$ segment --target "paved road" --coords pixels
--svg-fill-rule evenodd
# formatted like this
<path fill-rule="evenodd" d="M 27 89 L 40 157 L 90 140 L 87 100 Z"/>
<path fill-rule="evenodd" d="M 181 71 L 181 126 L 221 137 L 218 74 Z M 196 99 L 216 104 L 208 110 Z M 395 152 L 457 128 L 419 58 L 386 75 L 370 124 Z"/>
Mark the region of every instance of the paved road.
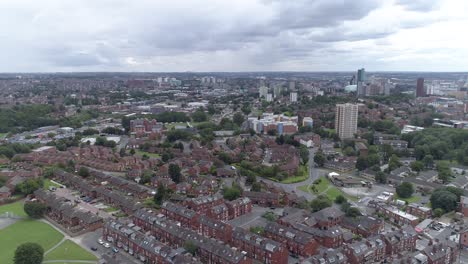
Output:
<path fill-rule="evenodd" d="M 316 196 L 308 192 L 300 191 L 302 190 L 296 189 L 300 186 L 307 185 L 312 185 L 313 182 L 320 177 L 321 173 L 319 168 L 315 168 L 314 163 L 315 149 L 311 148 L 309 150 L 309 178 L 306 180 L 301 182 L 289 184 L 285 184 L 276 182 L 266 179 L 261 180 L 272 184 L 278 187 L 279 187 L 283 188 L 286 192 L 291 193 L 295 193 L 300 196 L 304 196 L 308 201 L 313 200 Z"/>

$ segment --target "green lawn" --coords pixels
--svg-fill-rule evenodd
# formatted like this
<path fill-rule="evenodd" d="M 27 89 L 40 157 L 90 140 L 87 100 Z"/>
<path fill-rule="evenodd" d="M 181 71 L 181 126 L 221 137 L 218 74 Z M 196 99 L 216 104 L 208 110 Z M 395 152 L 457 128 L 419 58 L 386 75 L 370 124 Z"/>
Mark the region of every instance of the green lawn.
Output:
<path fill-rule="evenodd" d="M 117 208 L 115 208 L 111 206 L 110 206 L 106 208 L 105 207 L 104 211 L 110 213 L 110 212 L 114 212 L 120 210 Z"/>
<path fill-rule="evenodd" d="M 325 194 L 330 200 L 334 201 L 337 196 L 342 195 L 346 197 L 348 199 L 353 201 L 357 201 L 358 200 L 356 197 L 348 195 L 337 188 L 330 183 L 329 180 L 324 177 L 320 177 L 321 180 L 320 183 L 315 185 L 315 193 L 310 187 L 309 189 L 309 185 L 305 185 L 297 187 L 300 191 L 308 192 L 315 195 Z M 310 185 L 311 188 L 314 185 Z"/>
<path fill-rule="evenodd" d="M 53 182 L 49 179 L 45 179 L 44 182 L 44 187 L 42 187 L 46 190 L 49 190 L 49 187 L 53 186 L 57 188 L 61 188 L 59 187 L 61 186 Z"/>
<path fill-rule="evenodd" d="M 148 157 L 153 158 L 159 158 L 160 156 L 159 154 L 146 152 L 141 150 L 136 150 L 136 152 L 135 153 L 141 156 L 143 156 L 145 153 Z"/>
<path fill-rule="evenodd" d="M 404 201 L 408 203 L 416 203 L 420 201 L 422 199 L 421 196 L 414 196 L 407 198 L 402 198 L 397 195 L 399 194 L 395 194 L 395 198 L 393 199 L 397 200 L 396 199 Z"/>
<path fill-rule="evenodd" d="M 176 123 L 165 123 L 164 126 L 165 126 L 167 130 L 171 130 L 177 126 L 182 126 L 186 127 L 187 125 L 187 123 L 185 122 L 180 122 Z M 191 125 L 193 126 L 194 124 L 192 123 Z"/>
<path fill-rule="evenodd" d="M 4 229 L 0 230 L 0 263 L 5 264 L 13 263 L 14 252 L 19 245 L 28 242 L 32 242 L 40 244 L 44 249 L 46 251 L 58 243 L 63 237 L 63 235 L 47 224 L 36 220 L 20 220 L 20 221 L 7 227 Z"/>
<path fill-rule="evenodd" d="M 97 258 L 92 254 L 81 247 L 72 241 L 70 240 L 66 240 L 52 251 L 45 256 L 44 260 L 78 260 L 93 261 L 97 261 Z"/>
<path fill-rule="evenodd" d="M 320 183 L 315 185 L 316 193 L 321 193 L 325 191 L 330 185 L 330 182 L 324 177 L 320 177 L 319 180 L 320 178 Z"/>
<path fill-rule="evenodd" d="M 27 216 L 23 209 L 24 200 L 20 200 L 18 201 L 13 203 L 7 204 L 0 206 L 0 214 L 4 214 L 6 212 L 10 212 L 14 214 L 14 215 L 26 217 Z"/>
<path fill-rule="evenodd" d="M 309 177 L 309 173 L 308 166 L 305 166 L 303 165 L 299 167 L 298 171 L 297 176 L 289 177 L 281 181 L 281 183 L 289 184 L 294 183 L 301 182 L 307 180 Z"/>

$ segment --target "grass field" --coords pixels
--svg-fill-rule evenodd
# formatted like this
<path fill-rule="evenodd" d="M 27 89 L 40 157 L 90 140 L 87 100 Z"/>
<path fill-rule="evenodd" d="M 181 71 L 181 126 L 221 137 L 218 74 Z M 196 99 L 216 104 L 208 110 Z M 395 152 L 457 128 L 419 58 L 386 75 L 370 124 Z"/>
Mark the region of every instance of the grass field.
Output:
<path fill-rule="evenodd" d="M 97 261 L 97 259 L 94 255 L 87 251 L 82 248 L 71 240 L 66 240 L 56 248 L 50 252 L 45 256 L 44 260 L 76 260 L 93 261 Z M 71 261 L 66 263 L 72 263 Z"/>
<path fill-rule="evenodd" d="M 393 199 L 397 200 L 396 199 L 404 201 L 408 203 L 414 203 L 418 202 L 422 199 L 421 196 L 414 196 L 407 198 L 402 198 L 397 195 L 399 194 L 395 194 L 395 198 Z"/>
<path fill-rule="evenodd" d="M 7 204 L 0 206 L 0 214 L 2 214 L 6 212 L 10 212 L 14 214 L 14 215 L 26 217 L 27 216 L 23 209 L 24 201 L 22 200 L 18 201 L 13 203 Z"/>
<path fill-rule="evenodd" d="M 46 190 L 49 190 L 49 187 L 53 186 L 57 188 L 58 188 L 61 186 L 53 182 L 49 179 L 45 179 L 44 182 L 44 187 L 42 187 Z"/>
<path fill-rule="evenodd" d="M 337 196 L 342 195 L 348 199 L 354 201 L 355 201 L 359 200 L 355 197 L 348 195 L 337 188 L 330 183 L 329 180 L 324 177 L 319 178 L 321 179 L 320 183 L 316 184 L 315 187 L 315 191 L 314 191 L 308 185 L 299 186 L 298 189 L 312 194 L 317 195 L 323 194 L 327 196 L 331 201 L 335 200 Z"/>
<path fill-rule="evenodd" d="M 26 242 L 32 242 L 37 243 L 43 247 L 45 252 L 46 251 L 51 248 L 59 242 L 63 237 L 63 235 L 47 224 L 36 220 L 20 220 L 20 221 L 7 227 L 4 229 L 0 230 L 0 263 L 5 264 L 13 263 L 14 252 L 19 245 Z"/>
<path fill-rule="evenodd" d="M 285 179 L 282 181 L 280 182 L 283 183 L 288 184 L 300 182 L 307 180 L 309 177 L 309 173 L 308 166 L 305 166 L 303 165 L 299 167 L 298 176 L 289 177 Z"/>
<path fill-rule="evenodd" d="M 146 152 L 141 150 L 136 150 L 136 152 L 135 153 L 141 156 L 143 156 L 145 153 L 148 157 L 153 158 L 159 158 L 160 156 L 159 154 Z"/>

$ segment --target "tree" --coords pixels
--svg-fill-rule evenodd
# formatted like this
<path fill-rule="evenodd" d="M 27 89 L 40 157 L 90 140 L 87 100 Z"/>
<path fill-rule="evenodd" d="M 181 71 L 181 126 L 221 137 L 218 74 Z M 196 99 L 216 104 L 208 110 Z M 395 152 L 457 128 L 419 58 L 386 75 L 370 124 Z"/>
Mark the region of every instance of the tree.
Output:
<path fill-rule="evenodd" d="M 151 180 L 153 176 L 153 175 L 152 171 L 148 170 L 145 170 L 142 175 L 140 179 L 139 183 L 143 185 L 151 182 Z M 158 184 L 161 185 L 163 184 Z"/>
<path fill-rule="evenodd" d="M 384 184 L 387 183 L 387 176 L 384 172 L 380 171 L 378 171 L 375 176 L 375 178 L 376 182 Z"/>
<path fill-rule="evenodd" d="M 188 241 L 185 241 L 184 245 L 184 249 L 188 252 L 194 256 L 195 256 L 198 250 L 198 246 L 192 241 L 190 240 L 186 240 Z"/>
<path fill-rule="evenodd" d="M 362 215 L 360 211 L 357 207 L 351 207 L 345 212 L 346 214 L 346 216 L 351 217 L 355 217 L 360 216 Z"/>
<path fill-rule="evenodd" d="M 441 208 L 442 209 L 446 212 L 450 212 L 457 208 L 457 205 L 460 199 L 460 198 L 457 194 L 459 193 L 457 189 L 458 188 L 450 188 L 446 187 L 444 188 L 440 188 L 433 191 L 430 198 L 431 205 L 433 209 Z"/>
<path fill-rule="evenodd" d="M 43 260 L 44 251 L 43 249 L 39 244 L 35 243 L 27 242 L 29 243 L 20 244 L 22 245 L 18 246 L 15 252 L 14 259 L 14 264 L 41 264 Z"/>
<path fill-rule="evenodd" d="M 414 188 L 412 183 L 407 182 L 403 182 L 398 186 L 396 188 L 396 192 L 400 198 L 408 198 L 412 196 L 414 192 Z"/>
<path fill-rule="evenodd" d="M 441 208 L 435 208 L 433 212 L 435 217 L 440 217 L 444 214 L 444 210 Z"/>
<path fill-rule="evenodd" d="M 242 113 L 238 112 L 236 112 L 233 117 L 233 122 L 239 126 L 241 126 L 243 123 L 245 119 Z"/>
<path fill-rule="evenodd" d="M 256 182 L 256 178 L 255 174 L 250 173 L 250 175 L 249 173 L 246 177 L 246 183 L 247 185 L 251 185 Z M 242 167 L 241 169 L 243 169 Z"/>
<path fill-rule="evenodd" d="M 411 163 L 410 166 L 413 171 L 417 171 L 418 172 L 423 170 L 424 168 L 424 163 L 420 161 L 415 161 Z"/>
<path fill-rule="evenodd" d="M 425 155 L 423 159 L 422 158 L 423 165 L 424 163 L 425 168 L 431 168 L 433 165 L 433 156 L 431 155 Z"/>
<path fill-rule="evenodd" d="M 153 198 L 155 203 L 158 205 L 161 205 L 166 198 L 168 193 L 166 189 L 163 184 L 159 184 L 157 189 L 156 193 Z"/>
<path fill-rule="evenodd" d="M 401 162 L 399 160 L 398 156 L 397 156 L 394 154 L 390 157 L 388 165 L 389 171 L 391 171 L 401 166 Z"/>
<path fill-rule="evenodd" d="M 126 155 L 126 153 L 125 148 L 121 148 L 119 152 L 120 157 L 125 157 Z"/>
<path fill-rule="evenodd" d="M 35 219 L 41 218 L 44 214 L 47 208 L 47 207 L 45 204 L 37 202 L 28 202 L 24 203 L 24 210 L 28 216 L 29 216 L 32 218 L 37 218 Z"/>
<path fill-rule="evenodd" d="M 343 154 L 347 156 L 353 156 L 355 155 L 355 151 L 354 150 L 351 146 L 347 146 L 343 151 Z"/>
<path fill-rule="evenodd" d="M 241 195 L 241 188 L 237 185 L 233 184 L 233 186 L 229 188 L 230 187 L 225 187 L 223 190 L 223 195 L 224 199 L 231 201 L 236 199 L 240 197 Z"/>
<path fill-rule="evenodd" d="M 43 186 L 43 181 L 40 179 L 29 179 L 25 181 L 17 185 L 16 184 L 15 191 L 16 191 L 21 193 L 25 195 L 27 195 L 31 194 L 38 189 Z"/>
<path fill-rule="evenodd" d="M 309 151 L 305 146 L 301 146 L 299 150 L 299 155 L 300 153 L 301 160 L 304 165 L 308 163 L 309 157 Z"/>
<path fill-rule="evenodd" d="M 360 156 L 359 156 L 356 162 L 356 167 L 359 171 L 366 170 L 364 169 L 368 168 L 368 159 L 366 157 Z"/>
<path fill-rule="evenodd" d="M 445 161 L 439 161 L 436 166 L 438 173 L 438 177 L 443 183 L 447 183 L 452 175 L 452 173 L 447 162 Z"/>
<path fill-rule="evenodd" d="M 325 162 L 325 157 L 322 152 L 318 152 L 316 153 L 315 153 L 314 157 L 314 161 L 319 167 L 323 167 Z"/>
<path fill-rule="evenodd" d="M 338 204 L 342 204 L 346 202 L 347 202 L 347 200 L 344 196 L 340 194 L 341 195 L 338 195 L 335 199 L 335 203 Z"/>
<path fill-rule="evenodd" d="M 267 134 L 270 136 L 274 136 L 278 133 L 277 132 L 275 129 L 271 129 L 267 131 Z"/>
<path fill-rule="evenodd" d="M 82 166 L 82 167 L 79 168 L 78 175 L 82 177 L 87 178 L 90 174 L 89 170 L 88 169 L 88 168 Z"/>
<path fill-rule="evenodd" d="M 207 115 L 202 109 L 199 109 L 192 114 L 192 118 L 194 122 L 204 122 L 208 120 L 208 116 Z"/>
<path fill-rule="evenodd" d="M 260 192 L 261 190 L 261 184 L 257 182 L 254 182 L 251 187 L 251 191 L 256 192 Z"/>
<path fill-rule="evenodd" d="M 328 207 L 332 206 L 332 201 L 327 197 L 323 195 L 319 195 L 318 197 L 311 201 L 311 205 L 310 203 L 313 212 L 316 212 Z"/>
<path fill-rule="evenodd" d="M 129 153 L 133 156 L 136 152 L 135 149 L 131 148 L 133 149 L 130 149 Z"/>
<path fill-rule="evenodd" d="M 170 164 L 169 167 L 168 173 L 172 180 L 176 183 L 180 183 L 182 179 L 181 171 L 180 167 L 176 164 Z"/>

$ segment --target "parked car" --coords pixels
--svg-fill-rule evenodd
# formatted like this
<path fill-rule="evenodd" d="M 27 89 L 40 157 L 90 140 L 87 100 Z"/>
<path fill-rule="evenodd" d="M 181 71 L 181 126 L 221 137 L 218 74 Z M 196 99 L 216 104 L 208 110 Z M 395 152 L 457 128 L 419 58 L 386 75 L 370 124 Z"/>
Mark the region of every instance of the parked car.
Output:
<path fill-rule="evenodd" d="M 109 243 L 105 243 L 102 245 L 106 248 L 110 248 L 110 244 Z"/>
<path fill-rule="evenodd" d="M 104 241 L 100 238 L 99 237 L 98 242 L 100 245 L 104 244 Z"/>
<path fill-rule="evenodd" d="M 97 251 L 97 247 L 94 246 L 92 247 L 91 248 L 92 251 Z"/>
<path fill-rule="evenodd" d="M 112 250 L 113 252 L 117 253 L 120 251 L 115 247 L 113 247 Z"/>

